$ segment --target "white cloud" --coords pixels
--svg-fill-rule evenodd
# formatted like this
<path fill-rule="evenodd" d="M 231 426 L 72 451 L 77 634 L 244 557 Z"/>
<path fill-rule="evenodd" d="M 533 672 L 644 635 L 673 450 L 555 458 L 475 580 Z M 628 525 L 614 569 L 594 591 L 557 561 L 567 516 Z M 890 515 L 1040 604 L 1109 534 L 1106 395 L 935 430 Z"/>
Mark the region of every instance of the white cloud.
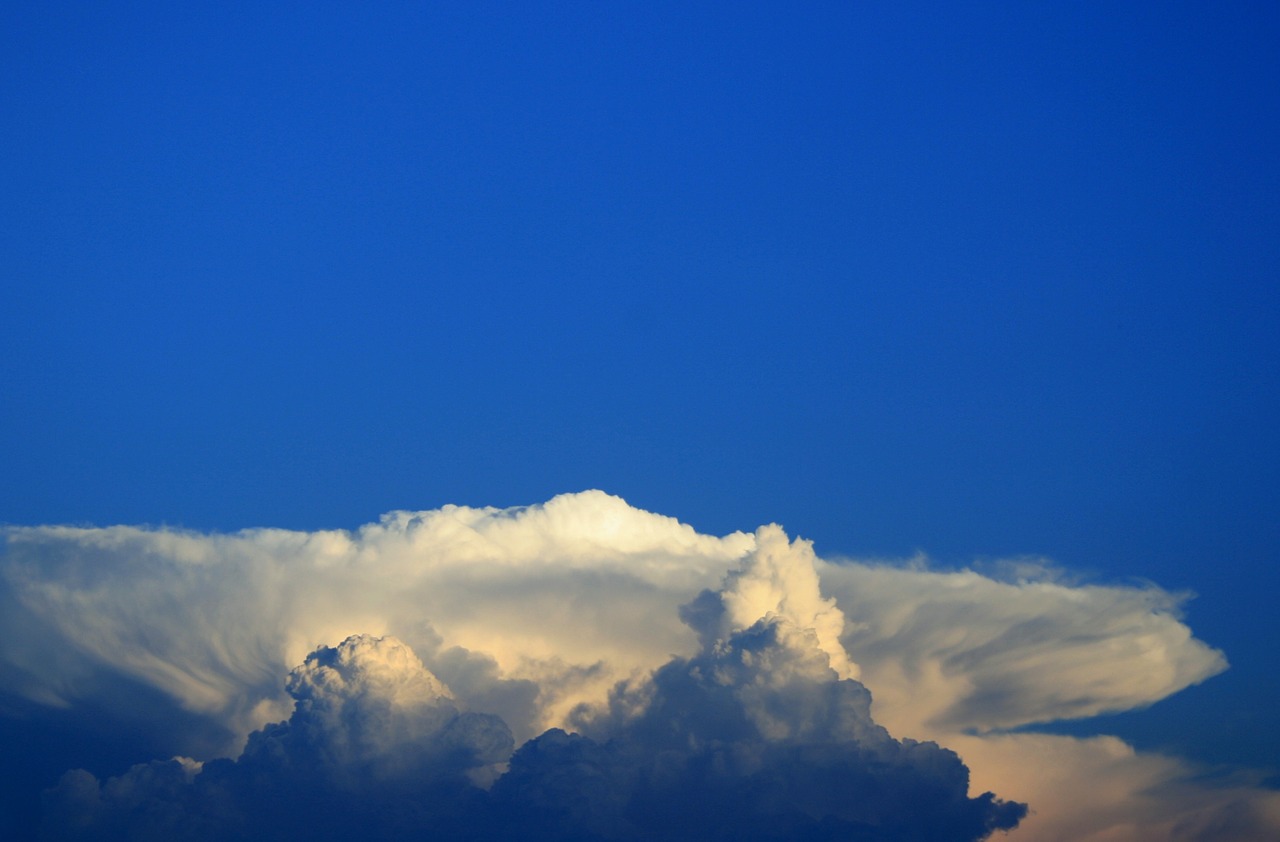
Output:
<path fill-rule="evenodd" d="M 1259 786 L 1255 775 L 1240 773 L 1228 780 L 1203 781 L 1203 771 L 1177 758 L 1138 752 L 1115 737 L 1102 736 L 1084 739 L 1044 734 L 1021 733 L 977 735 L 945 734 L 946 743 L 970 766 L 974 787 L 992 788 L 1004 797 L 1031 803 L 1031 812 L 1010 839 L 1037 842 L 1246 842 L 1280 838 L 1280 792 Z"/>
<path fill-rule="evenodd" d="M 558 497 L 543 505 L 504 510 L 450 506 L 424 513 L 395 512 L 354 532 L 304 533 L 265 529 L 213 536 L 162 529 L 39 527 L 5 529 L 7 552 L 0 574 L 16 608 L 6 628 L 45 627 L 47 635 L 9 634 L 0 643 L 0 659 L 28 698 L 71 703 L 99 671 L 118 672 L 166 692 L 185 708 L 213 717 L 241 736 L 289 709 L 278 679 L 316 647 L 357 633 L 395 634 L 422 652 L 441 642 L 492 658 L 506 678 L 535 680 L 548 688 L 544 726 L 589 694 L 601 699 L 614 681 L 660 663 L 673 653 L 692 653 L 697 643 L 674 609 L 711 584 L 754 545 L 743 532 L 720 538 L 700 535 L 675 519 L 643 512 L 599 491 Z"/>
<path fill-rule="evenodd" d="M 1142 707 L 1226 669 L 1224 655 L 1194 638 L 1177 610 L 1185 597 L 1153 587 L 1071 586 L 1035 577 L 1004 583 L 969 570 L 945 573 L 910 567 L 848 563 L 821 565 L 822 586 L 856 622 L 847 627 L 842 641 L 861 664 L 886 719 L 905 732 L 1007 729 L 1021 725 Z"/>
<path fill-rule="evenodd" d="M 831 668 L 842 678 L 858 678 L 858 666 L 852 662 L 840 640 L 845 628 L 845 617 L 833 599 L 823 597 L 816 568 L 817 559 L 810 543 L 802 540 L 790 542 L 780 526 L 770 525 L 757 530 L 755 549 L 742 568 L 731 572 L 725 586 L 718 594 L 723 610 L 721 633 L 745 629 L 762 619 L 776 617 L 797 628 L 811 630 L 816 637 L 819 647 L 829 660 Z"/>
<path fill-rule="evenodd" d="M 277 730 L 269 730 L 263 740 L 276 740 L 288 749 L 304 741 L 308 756 L 325 768 L 357 773 L 360 781 L 432 773 L 441 764 L 438 755 L 448 755 L 452 765 L 467 770 L 504 761 L 514 745 L 506 725 L 493 717 L 479 718 L 461 713 L 449 689 L 427 669 L 409 647 L 393 637 L 352 636 L 335 647 L 321 647 L 290 673 L 286 686 L 295 703 L 287 739 Z M 264 751 L 261 745 L 251 745 L 248 754 Z"/>
<path fill-rule="evenodd" d="M 1278 827 L 1274 794 L 1245 782 L 1226 787 L 1193 782 L 1193 768 L 1172 759 L 1136 754 L 1116 740 L 997 733 L 1017 725 L 1145 706 L 1225 668 L 1223 655 L 1193 638 L 1178 614 L 1182 597 L 1154 587 L 1073 586 L 1023 567 L 1021 580 L 1001 581 L 972 571 L 934 572 L 921 566 L 822 561 L 774 527 L 716 538 L 597 491 L 518 509 L 449 507 L 427 512 L 396 512 L 358 530 L 309 533 L 270 530 L 208 535 L 164 529 L 9 527 L 0 568 L 0 680 L 6 693 L 74 709 L 111 689 L 113 675 L 151 687 L 237 736 L 224 750 L 233 752 L 250 730 L 285 717 L 293 703 L 280 679 L 317 647 L 360 634 L 401 637 L 464 709 L 499 712 L 522 742 L 548 727 L 584 722 L 583 704 L 602 710 L 616 681 L 639 679 L 675 656 L 692 657 L 707 640 L 726 640 L 767 616 L 784 635 L 810 636 L 828 666 L 844 677 L 859 674 L 874 696 L 874 718 L 896 736 L 937 740 L 963 754 L 977 786 L 1031 804 L 1033 812 L 1015 839 L 1138 839 L 1220 832 L 1229 816 L 1247 828 Z M 698 597 L 733 571 L 722 593 Z"/>
<path fill-rule="evenodd" d="M 871 696 L 859 682 L 839 677 L 818 631 L 786 615 L 815 616 L 796 607 L 781 613 L 772 599 L 756 599 L 757 618 L 747 615 L 740 600 L 744 584 L 769 579 L 801 582 L 797 606 L 817 604 L 821 618 L 834 608 L 817 597 L 812 555 L 806 545 L 790 545 L 775 527 L 718 592 L 707 592 L 731 618 L 720 637 L 702 631 L 702 650 L 691 659 L 673 658 L 650 675 L 616 686 L 605 709 L 578 712 L 594 739 L 553 729 L 525 743 L 513 756 L 510 731 L 496 715 L 460 711 L 451 692 L 403 642 L 390 637 L 352 636 L 336 647 L 321 647 L 290 673 L 287 687 L 295 707 L 287 721 L 255 730 L 238 760 L 214 760 L 199 767 L 181 759 L 139 765 L 104 782 L 81 770 L 69 771 L 46 797 L 45 836 L 66 839 L 278 839 L 286 827 L 289 838 L 362 838 L 374 842 L 430 834 L 459 839 L 736 840 L 742 842 L 854 835 L 887 840 L 938 838 L 973 841 L 1017 824 L 1026 806 L 1000 801 L 990 793 L 968 797 L 968 771 L 954 753 L 933 744 L 895 740 L 870 718 Z"/>

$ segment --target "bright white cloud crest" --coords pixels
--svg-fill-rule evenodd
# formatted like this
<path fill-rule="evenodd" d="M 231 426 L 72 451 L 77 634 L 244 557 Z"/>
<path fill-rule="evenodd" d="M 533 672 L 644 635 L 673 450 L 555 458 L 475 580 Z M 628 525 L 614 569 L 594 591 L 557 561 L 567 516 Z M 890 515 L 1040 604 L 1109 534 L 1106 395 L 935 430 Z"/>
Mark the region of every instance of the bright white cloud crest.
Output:
<path fill-rule="evenodd" d="M 962 752 L 977 785 L 1033 806 L 1017 838 L 1135 839 L 1153 812 L 1136 794 L 1084 821 L 1079 799 L 1116 800 L 1089 782 L 1115 775 L 1150 793 L 1178 786 L 1187 769 L 1173 761 L 1142 764 L 1074 738 L 990 733 L 1020 725 L 1147 705 L 1226 668 L 1222 655 L 1193 638 L 1177 614 L 1180 598 L 1153 587 L 1072 587 L 1041 577 L 1006 583 L 968 571 L 941 573 L 915 567 L 822 561 L 804 541 L 791 542 L 777 525 L 718 538 L 594 490 L 519 509 L 447 507 L 429 512 L 396 512 L 358 530 L 307 533 L 260 529 L 225 535 L 136 528 L 12 527 L 4 531 L 3 597 L 8 603 L 0 652 L 0 674 L 9 690 L 39 703 L 76 706 L 114 673 L 157 689 L 183 708 L 229 730 L 233 755 L 251 730 L 288 717 L 297 705 L 314 698 L 316 718 L 337 698 L 377 698 L 391 710 L 436 711 L 447 718 L 471 711 L 499 714 L 520 744 L 548 728 L 580 725 L 611 706 L 646 703 L 609 694 L 620 680 L 635 686 L 674 656 L 691 658 L 766 621 L 782 635 L 802 635 L 822 660 L 782 658 L 778 664 L 816 663 L 840 678 L 860 677 L 873 694 L 875 719 L 895 736 L 937 740 Z M 1194 808 L 1197 821 L 1240 802 L 1263 824 L 1277 811 L 1274 793 L 1248 787 L 1218 791 L 1202 787 L 1167 806 L 1166 818 Z M 1032 743 L 1040 752 L 1061 746 L 1062 765 L 1050 771 L 1026 760 Z M 395 739 L 413 739 L 442 726 L 410 716 Z M 1074 782 L 1071 806 L 1044 781 L 1064 774 Z M 307 657 L 355 634 L 366 644 Z"/>

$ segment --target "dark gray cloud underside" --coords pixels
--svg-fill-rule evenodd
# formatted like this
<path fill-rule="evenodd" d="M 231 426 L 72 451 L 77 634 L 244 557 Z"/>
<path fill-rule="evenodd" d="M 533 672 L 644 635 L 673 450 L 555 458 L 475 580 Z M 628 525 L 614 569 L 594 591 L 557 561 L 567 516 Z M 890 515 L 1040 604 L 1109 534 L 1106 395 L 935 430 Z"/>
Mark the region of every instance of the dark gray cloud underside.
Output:
<path fill-rule="evenodd" d="M 618 685 L 608 711 L 584 719 L 584 729 L 608 736 L 597 738 L 551 729 L 514 752 L 507 724 L 494 715 L 459 711 L 434 679 L 399 642 L 358 637 L 316 653 L 290 677 L 289 688 L 298 703 L 290 719 L 255 732 L 239 759 L 197 764 L 176 759 L 143 764 L 102 783 L 84 770 L 70 771 L 46 797 L 45 838 L 74 840 L 386 840 L 419 838 L 569 840 L 974 840 L 1017 825 L 1027 807 L 985 795 L 968 798 L 968 771 L 955 754 L 932 743 L 895 740 L 870 719 L 870 695 L 858 681 L 836 679 L 810 635 L 774 618 L 732 635 L 691 659 L 674 659 L 641 684 Z M 509 767 L 487 791 L 476 774 L 510 757 Z"/>

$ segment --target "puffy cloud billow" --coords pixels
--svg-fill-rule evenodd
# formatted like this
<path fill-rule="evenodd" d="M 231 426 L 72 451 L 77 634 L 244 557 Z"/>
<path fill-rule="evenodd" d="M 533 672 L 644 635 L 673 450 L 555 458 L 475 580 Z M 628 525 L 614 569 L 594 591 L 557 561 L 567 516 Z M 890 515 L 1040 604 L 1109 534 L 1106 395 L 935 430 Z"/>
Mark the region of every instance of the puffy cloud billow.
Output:
<path fill-rule="evenodd" d="M 1254 839 L 1280 831 L 1280 798 L 1246 781 L 1206 785 L 1186 762 L 1135 752 L 1118 740 L 1009 732 L 1018 726 L 1145 705 L 1225 669 L 1223 655 L 1195 640 L 1178 616 L 1179 598 L 1156 588 L 1072 586 L 1034 568 L 1011 580 L 904 565 L 825 561 L 776 526 L 716 538 L 596 491 L 522 508 L 395 512 L 354 532 L 245 531 L 228 535 L 139 528 L 12 527 L 5 529 L 0 579 L 0 733 L 8 743 L 0 803 L 9 826 L 53 839 L 940 839 L 978 839 L 1003 830 L 1020 839 Z"/>

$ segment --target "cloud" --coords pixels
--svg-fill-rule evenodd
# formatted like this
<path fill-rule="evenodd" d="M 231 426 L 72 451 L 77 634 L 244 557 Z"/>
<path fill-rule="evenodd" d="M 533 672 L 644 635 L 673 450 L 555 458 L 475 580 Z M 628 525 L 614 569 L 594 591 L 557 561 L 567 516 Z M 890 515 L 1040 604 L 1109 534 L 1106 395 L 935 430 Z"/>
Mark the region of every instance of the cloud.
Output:
<path fill-rule="evenodd" d="M 355 772 L 361 783 L 405 776 L 431 777 L 443 770 L 448 772 L 468 770 L 505 761 L 514 745 L 509 729 L 497 716 L 460 712 L 449 689 L 400 641 L 391 637 L 352 636 L 335 648 L 323 647 L 310 654 L 304 663 L 290 673 L 286 686 L 296 705 L 285 727 L 256 732 L 242 757 L 293 755 L 292 762 L 309 761 L 315 769 L 335 770 L 345 775 Z"/>
<path fill-rule="evenodd" d="M 969 570 L 945 573 L 903 566 L 821 563 L 822 585 L 855 621 L 842 636 L 843 643 L 865 666 L 867 678 L 887 712 L 900 727 L 956 731 L 1006 729 L 1028 724 L 1142 707 L 1208 678 L 1228 667 L 1223 654 L 1195 639 L 1180 618 L 1180 607 L 1187 597 L 1153 587 L 1069 586 L 1053 581 L 1051 572 L 1026 565 L 1018 581 L 999 581 Z"/>
<path fill-rule="evenodd" d="M 845 628 L 845 616 L 832 599 L 822 597 L 816 565 L 817 559 L 809 542 L 798 540 L 792 544 L 779 526 L 770 525 L 757 530 L 754 549 L 747 564 L 730 572 L 724 587 L 719 592 L 704 591 L 694 604 L 685 608 L 681 617 L 698 631 L 703 643 L 725 637 L 726 632 L 744 629 L 760 618 L 775 617 L 794 627 L 810 630 L 834 671 L 842 678 L 857 678 L 859 671 L 857 665 L 851 662 L 840 638 Z"/>
<path fill-rule="evenodd" d="M 253 732 L 238 760 L 215 760 L 204 764 L 185 758 L 139 764 L 102 783 L 84 770 L 70 770 L 46 796 L 44 836 L 57 839 L 197 840 L 339 838 L 396 839 L 407 833 L 443 829 L 463 815 L 483 815 L 479 782 L 491 782 L 512 751 L 513 741 L 507 725 L 495 715 L 460 710 L 447 687 L 402 642 L 390 637 L 353 636 L 336 646 L 317 649 L 288 676 L 287 687 L 296 704 L 290 719 Z"/>
<path fill-rule="evenodd" d="M 425 654 L 441 642 L 489 657 L 507 680 L 533 680 L 546 688 L 539 731 L 590 692 L 602 699 L 615 680 L 657 665 L 672 653 L 691 653 L 697 642 L 673 609 L 713 583 L 755 545 L 752 536 L 740 532 L 723 538 L 701 535 L 672 518 L 643 512 L 599 491 L 558 497 L 543 505 L 503 510 L 448 506 L 431 512 L 394 512 L 358 530 L 309 533 L 264 529 L 209 535 L 164 529 L 40 527 L 7 528 L 2 587 L 14 610 L 3 619 L 0 666 L 12 691 L 46 704 L 69 705 L 102 692 L 101 674 L 121 675 L 159 690 L 184 709 L 207 716 L 234 734 L 229 751 L 251 730 L 286 714 L 290 703 L 278 679 L 316 647 L 359 633 L 394 634 Z"/>
<path fill-rule="evenodd" d="M 39 768 L 52 771 L 43 788 L 70 766 L 86 765 L 102 776 L 97 798 L 126 789 L 129 765 L 156 756 L 189 755 L 205 762 L 189 793 L 257 756 L 250 749 L 283 721 L 297 740 L 299 707 L 325 674 L 365 683 L 366 701 L 320 695 L 341 710 L 366 711 L 392 691 L 377 682 L 372 642 L 348 666 L 336 659 L 348 640 L 401 640 L 384 653 L 413 674 L 413 658 L 447 692 L 425 708 L 484 714 L 505 723 L 517 747 L 510 772 L 488 791 L 475 785 L 495 775 L 491 763 L 442 778 L 491 800 L 534 772 L 537 752 L 583 752 L 629 780 L 718 762 L 740 789 L 752 780 L 742 749 L 716 755 L 693 720 L 683 737 L 702 752 L 637 758 L 651 709 L 728 710 L 758 738 L 760 770 L 825 763 L 814 743 L 822 728 L 864 722 L 850 714 L 855 675 L 870 689 L 874 721 L 904 741 L 884 751 L 936 763 L 952 787 L 967 764 L 975 789 L 1030 803 L 1032 811 L 1011 839 L 1156 838 L 1176 815 L 1186 839 L 1229 818 L 1265 835 L 1278 826 L 1273 793 L 1245 780 L 1222 786 L 1195 781 L 1196 769 L 1173 759 L 1136 754 L 1115 740 L 1003 733 L 1018 725 L 1145 706 L 1225 668 L 1224 656 L 1194 639 L 1178 613 L 1183 597 L 1154 587 L 1084 586 L 1060 582 L 1032 564 L 1008 581 L 970 571 L 936 572 L 923 565 L 824 561 L 776 527 L 715 538 L 597 491 L 515 509 L 448 507 L 428 512 L 395 512 L 357 530 L 308 533 L 260 529 L 225 535 L 152 528 L 6 527 L 0 579 L 0 724 L 6 735 L 76 733 L 76 739 L 47 739 Z M 410 759 L 373 750 L 375 732 L 322 729 L 316 706 L 308 743 L 351 752 L 393 770 Z M 191 770 L 167 760 L 144 774 L 173 785 Z M 15 782 L 30 777 L 12 757 L 3 771 Z M 877 743 L 868 730 L 856 741 L 865 759 Z M 963 764 L 943 749 L 907 749 L 933 741 L 958 752 Z M 715 674 L 731 677 L 731 691 L 716 691 Z M 82 775 L 59 790 L 91 789 Z M 1045 755 L 1062 758 L 1052 769 L 1036 759 Z"/>
<path fill-rule="evenodd" d="M 1002 802 L 989 793 L 968 798 L 968 771 L 955 754 L 932 743 L 898 742 L 870 719 L 870 695 L 860 683 L 837 676 L 812 629 L 798 629 L 776 615 L 734 634 L 693 658 L 671 661 L 642 684 L 618 689 L 606 717 L 583 728 L 595 738 L 551 731 L 524 745 L 512 759 L 510 771 L 495 784 L 496 800 L 553 838 L 733 840 L 780 839 L 980 839 L 997 829 L 1013 828 L 1025 813 L 1025 805 Z"/>
<path fill-rule="evenodd" d="M 1252 842 L 1280 837 L 1280 792 L 1260 786 L 1259 774 L 1242 771 L 1221 780 L 1205 781 L 1205 771 L 1177 758 L 1138 752 L 1115 737 L 1103 736 L 1084 739 L 1044 734 L 949 734 L 948 742 L 970 765 L 976 787 L 996 787 L 1003 796 L 1029 800 L 1033 810 L 1013 838 L 1083 842 Z"/>
<path fill-rule="evenodd" d="M 1012 839 L 1082 842 L 1190 840 L 1246 842 L 1280 835 L 1280 793 L 1261 785 L 1262 774 L 1241 770 L 1226 779 L 1206 778 L 1206 770 L 1176 758 L 1138 752 L 1115 737 L 1078 738 L 1048 734 L 1007 732 L 1020 726 L 1143 707 L 1227 669 L 1224 655 L 1192 637 L 1180 614 L 1187 594 L 1173 594 L 1156 587 L 1076 585 L 1061 582 L 1057 571 L 1044 564 L 1023 560 L 1007 566 L 1016 574 L 1009 580 L 966 570 L 939 573 L 922 566 L 817 561 L 823 588 L 852 619 L 840 639 L 862 667 L 863 678 L 874 694 L 873 714 L 894 733 L 935 740 L 958 752 L 971 769 L 974 786 L 1032 806 Z"/>
<path fill-rule="evenodd" d="M 760 531 L 760 545 L 718 592 L 705 591 L 700 602 L 720 601 L 723 638 L 703 627 L 703 649 L 691 659 L 675 658 L 649 676 L 618 684 L 605 708 L 580 707 L 584 736 L 553 729 L 524 744 L 513 756 L 510 730 L 496 715 L 460 711 L 451 692 L 402 641 L 389 637 L 352 636 L 335 648 L 321 647 L 290 673 L 286 686 L 296 705 L 289 720 L 252 733 L 239 759 L 202 764 L 183 758 L 140 765 L 103 783 L 82 770 L 69 771 L 47 796 L 46 836 L 69 839 L 227 839 L 336 838 L 394 839 L 431 832 L 450 838 L 742 840 L 837 838 L 974 840 L 1015 826 L 1027 808 L 984 795 L 968 798 L 968 771 L 956 755 L 932 743 L 898 742 L 870 719 L 870 695 L 860 683 L 840 676 L 821 633 L 834 606 L 818 597 L 811 552 L 774 528 Z M 801 582 L 794 606 L 759 593 L 761 582 Z M 743 608 L 743 595 L 752 595 L 754 610 Z"/>

